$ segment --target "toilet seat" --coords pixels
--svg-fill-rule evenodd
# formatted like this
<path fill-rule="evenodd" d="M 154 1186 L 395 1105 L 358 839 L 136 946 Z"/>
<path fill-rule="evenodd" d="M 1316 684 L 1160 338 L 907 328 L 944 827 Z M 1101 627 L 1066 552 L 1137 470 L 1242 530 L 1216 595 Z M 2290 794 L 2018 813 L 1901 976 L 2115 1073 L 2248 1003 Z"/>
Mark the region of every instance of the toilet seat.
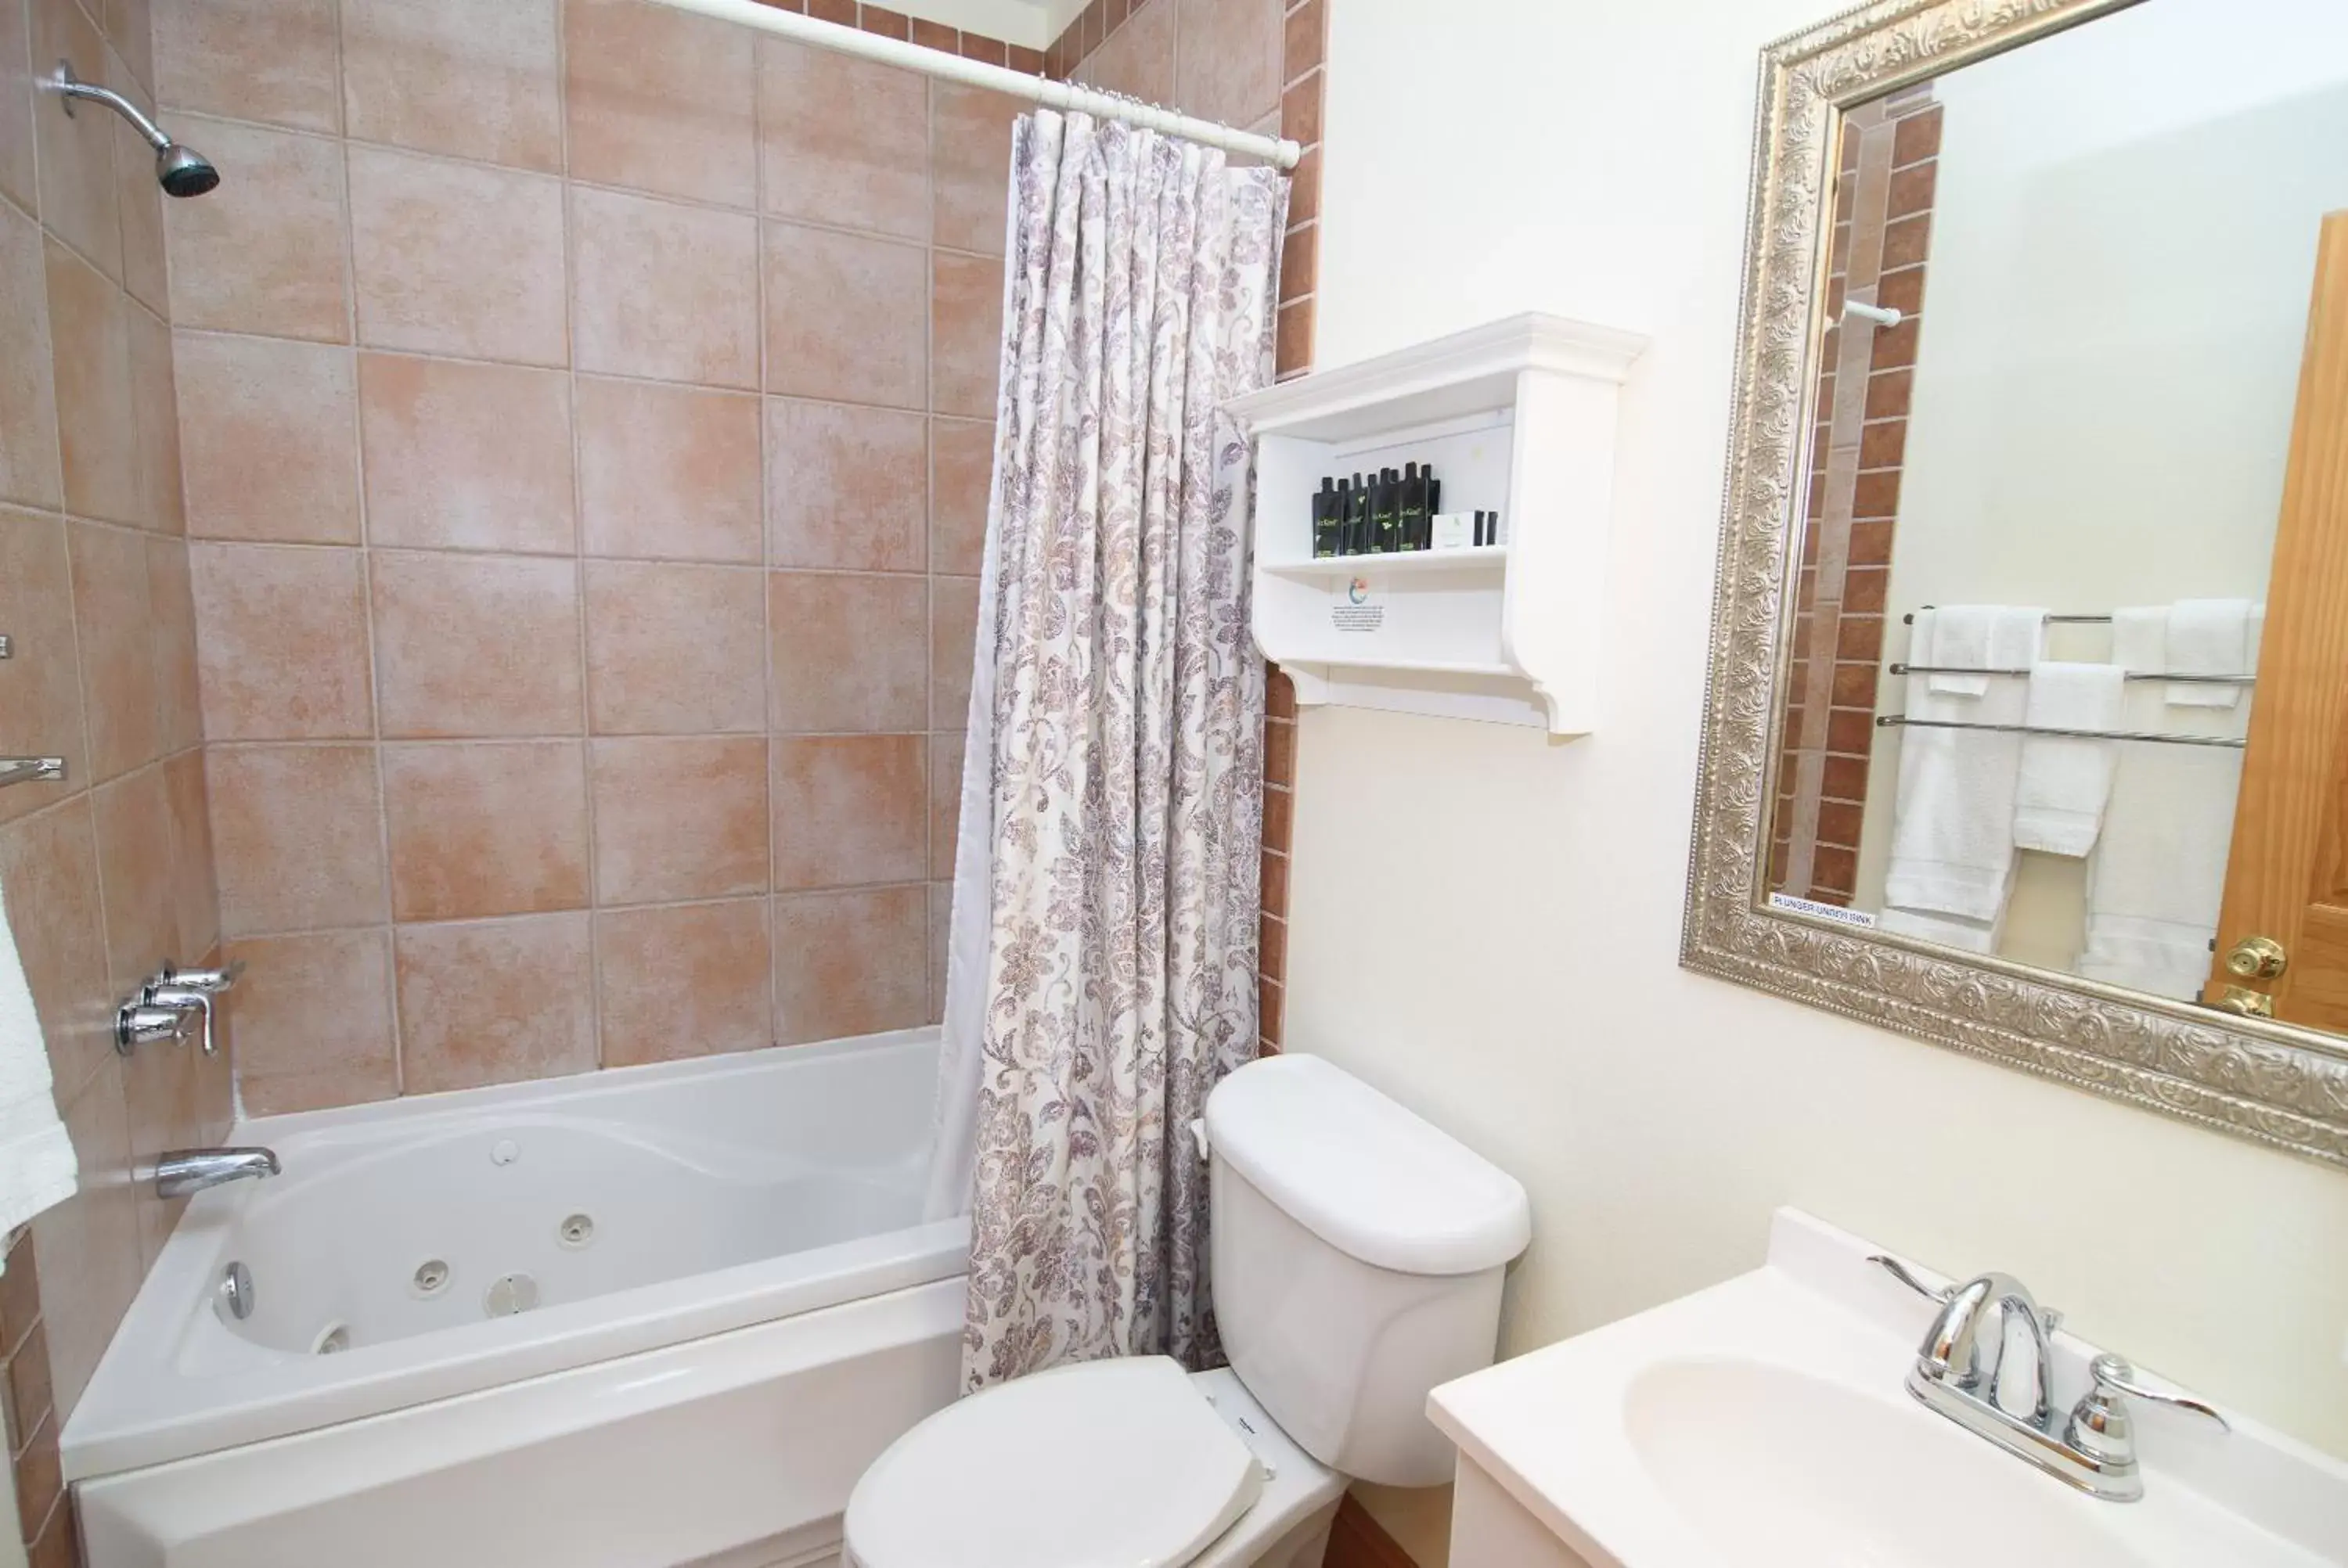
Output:
<path fill-rule="evenodd" d="M 862 1568 L 1173 1568 L 1191 1561 L 1254 1504 L 1264 1484 L 1257 1459 L 1172 1359 L 1151 1356 L 1092 1362 L 1041 1373 L 968 1398 L 918 1424 L 874 1461 L 853 1491 L 844 1524 L 850 1562 Z"/>

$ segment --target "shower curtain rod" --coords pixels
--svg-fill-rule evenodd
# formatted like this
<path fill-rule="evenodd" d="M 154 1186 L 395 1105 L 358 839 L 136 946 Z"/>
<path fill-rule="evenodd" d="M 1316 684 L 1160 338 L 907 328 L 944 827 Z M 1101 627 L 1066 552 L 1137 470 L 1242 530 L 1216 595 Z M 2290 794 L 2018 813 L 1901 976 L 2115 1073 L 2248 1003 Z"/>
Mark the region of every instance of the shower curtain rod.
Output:
<path fill-rule="evenodd" d="M 824 49 L 866 58 L 1011 96 L 1049 107 L 1117 119 L 1228 151 L 1265 159 L 1282 170 L 1293 169 L 1302 155 L 1297 142 L 1257 135 L 1126 97 L 1043 77 L 763 5 L 757 0 L 656 0 L 661 5 L 745 26 Z"/>

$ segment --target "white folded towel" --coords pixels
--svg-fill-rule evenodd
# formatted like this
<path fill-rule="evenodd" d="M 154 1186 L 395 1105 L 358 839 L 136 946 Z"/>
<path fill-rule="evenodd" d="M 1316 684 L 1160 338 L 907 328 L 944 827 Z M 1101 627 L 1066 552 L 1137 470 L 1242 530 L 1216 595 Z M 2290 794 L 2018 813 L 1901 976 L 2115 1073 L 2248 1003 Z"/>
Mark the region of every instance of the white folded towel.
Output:
<path fill-rule="evenodd" d="M 2254 606 L 2248 599 L 2182 600 L 2170 606 L 2167 619 L 2166 668 L 2169 672 L 2213 675 L 2242 675 L 2253 672 L 2258 651 L 2250 632 Z M 2233 709 L 2240 703 L 2241 689 L 2230 683 L 2168 683 L 2164 700 L 2173 706 Z"/>
<path fill-rule="evenodd" d="M 77 1159 L 54 1104 L 50 1067 L 43 1035 L 5 912 L 5 890 L 0 890 L 0 1235 L 75 1192 Z"/>
<path fill-rule="evenodd" d="M 1910 642 L 1910 661 L 1934 667 L 1977 670 L 2025 668 L 2031 660 L 2018 656 L 2025 647 L 2034 657 L 2046 611 L 1996 605 L 1956 605 L 1919 611 Z M 1936 674 L 1930 678 L 1930 691 L 1938 695 L 1979 698 L 1990 692 L 1992 677 L 1979 675 Z"/>
<path fill-rule="evenodd" d="M 1878 917 L 1878 929 L 1981 954 L 1994 954 L 2003 930 L 2003 908 L 1995 920 L 1976 921 L 1956 917 L 1888 907 Z"/>
<path fill-rule="evenodd" d="M 2021 736 L 1993 729 L 1903 727 L 1892 838 L 1884 898 L 1887 907 L 1926 914 L 1954 916 L 1987 927 L 2001 919 L 2009 892 L 2013 859 L 2013 817 Z M 1948 720 L 1965 724 L 2021 724 L 2026 684 L 2013 678 L 1989 680 L 1981 697 L 1935 694 L 1929 676 L 1909 676 L 1904 709 L 1910 719 Z M 2027 668 L 2038 662 L 2044 610 L 2006 607 L 1996 615 L 1982 653 L 1982 668 Z M 1918 611 L 1913 645 L 1938 649 L 1938 617 L 1946 610 Z"/>
<path fill-rule="evenodd" d="M 2033 735 L 2024 738 L 2016 792 L 2014 841 L 2018 847 L 2075 857 L 2085 856 L 2096 845 L 2110 788 L 2116 742 Z M 2025 724 L 2034 729 L 2116 730 L 2121 718 L 2126 671 L 2115 664 L 2044 661 L 2033 666 L 2025 705 Z"/>
<path fill-rule="evenodd" d="M 2181 999 L 2197 999 L 2208 979 L 2230 843 L 2242 753 L 2231 748 L 2145 742 L 2119 746 L 2104 826 L 2087 869 L 2085 940 L 2078 971 L 2087 977 Z M 2125 688 L 2121 729 L 2238 738 L 2245 733 L 2249 711 L 2173 706 L 2160 682 L 2140 682 Z M 2166 606 L 2118 610 L 2114 618 L 2113 662 L 2125 670 L 2157 673 L 2172 669 Z M 2254 606 L 2245 635 L 2257 636 L 2262 617 Z"/>

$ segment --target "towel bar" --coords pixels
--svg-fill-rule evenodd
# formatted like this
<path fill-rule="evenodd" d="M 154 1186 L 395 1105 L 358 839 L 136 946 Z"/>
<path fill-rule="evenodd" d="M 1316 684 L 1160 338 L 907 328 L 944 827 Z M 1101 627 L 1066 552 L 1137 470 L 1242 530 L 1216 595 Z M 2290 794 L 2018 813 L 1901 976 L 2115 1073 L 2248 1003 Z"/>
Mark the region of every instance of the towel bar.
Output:
<path fill-rule="evenodd" d="M 1894 662 L 1888 667 L 1888 672 L 1894 675 L 1917 674 L 2027 678 L 2032 672 L 2026 669 L 1948 667 Z M 2123 678 L 2129 682 L 2254 685 L 2257 680 L 2256 675 L 2193 674 L 2168 672 L 2145 672 L 2128 671 Z"/>
<path fill-rule="evenodd" d="M 66 761 L 60 757 L 0 757 L 0 787 L 21 783 L 62 781 L 66 776 Z"/>
<path fill-rule="evenodd" d="M 1879 715 L 1876 720 L 1877 727 L 1913 727 L 1978 731 L 2099 741 L 2147 742 L 2242 749 L 2246 743 L 2244 739 L 2142 732 L 2091 730 L 1962 721 L 1911 718 L 1902 715 Z"/>

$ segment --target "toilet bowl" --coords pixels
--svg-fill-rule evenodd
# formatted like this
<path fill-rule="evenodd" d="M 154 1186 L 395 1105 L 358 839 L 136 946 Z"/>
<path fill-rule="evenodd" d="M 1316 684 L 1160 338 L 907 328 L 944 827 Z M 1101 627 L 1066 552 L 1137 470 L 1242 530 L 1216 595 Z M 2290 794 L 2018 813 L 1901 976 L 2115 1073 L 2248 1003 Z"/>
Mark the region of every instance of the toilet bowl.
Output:
<path fill-rule="evenodd" d="M 872 1463 L 853 1491 L 845 1520 L 846 1563 L 870 1568 L 1313 1568 L 1348 1481 L 1424 1487 L 1449 1479 L 1452 1450 L 1423 1412 L 1431 1388 L 1488 1364 L 1494 1355 L 1503 1269 L 1529 1239 L 1529 1207 L 1519 1184 L 1426 1122 L 1320 1058 L 1282 1055 L 1232 1072 L 1210 1096 L 1204 1120 L 1210 1180 L 1212 1292 L 1229 1368 L 1189 1375 L 1167 1357 L 1128 1357 L 1058 1368 L 973 1395 L 920 1423 Z"/>

